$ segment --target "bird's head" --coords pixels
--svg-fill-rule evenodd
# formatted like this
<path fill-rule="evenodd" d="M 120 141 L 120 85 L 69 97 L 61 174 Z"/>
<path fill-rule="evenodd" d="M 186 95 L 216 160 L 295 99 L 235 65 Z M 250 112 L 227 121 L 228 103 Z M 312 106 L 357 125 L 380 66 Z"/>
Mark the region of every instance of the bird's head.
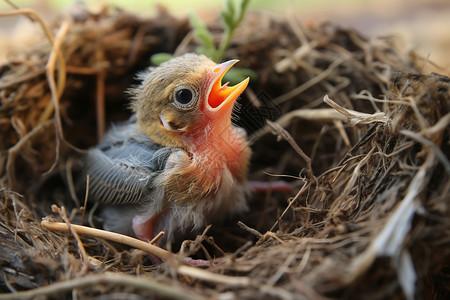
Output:
<path fill-rule="evenodd" d="M 138 127 L 155 142 L 164 146 L 174 146 L 183 148 L 188 151 L 198 141 L 219 135 L 231 125 L 231 116 L 234 103 L 250 82 L 248 78 L 234 86 L 229 86 L 229 82 L 222 84 L 222 79 L 224 75 L 238 60 L 231 60 L 218 65 L 203 55 L 191 54 L 186 54 L 179 57 L 174 58 L 140 75 L 143 82 L 139 87 L 131 91 L 134 100 L 132 106 L 137 115 Z"/>

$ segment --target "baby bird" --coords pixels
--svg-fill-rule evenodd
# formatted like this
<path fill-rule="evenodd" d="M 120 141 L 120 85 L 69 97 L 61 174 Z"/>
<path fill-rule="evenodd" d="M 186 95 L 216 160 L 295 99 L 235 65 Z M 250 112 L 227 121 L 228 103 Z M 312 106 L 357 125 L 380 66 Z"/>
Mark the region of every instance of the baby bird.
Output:
<path fill-rule="evenodd" d="M 138 76 L 142 81 L 140 86 L 130 90 L 134 114 L 128 121 L 109 130 L 97 147 L 90 150 L 85 158 L 85 171 L 90 177 L 89 199 L 99 202 L 103 208 L 101 213 L 105 229 L 136 236 L 143 240 L 150 240 L 161 231 L 166 232 L 166 240 L 170 241 L 192 230 L 197 231 L 208 223 L 220 221 L 225 217 L 247 210 L 246 198 L 249 189 L 246 177 L 251 152 L 243 129 L 235 126 L 230 122 L 235 101 L 248 85 L 249 78 L 234 86 L 221 83 L 223 76 L 238 60 L 233 60 L 217 64 L 203 55 L 185 54 L 146 71 Z"/>

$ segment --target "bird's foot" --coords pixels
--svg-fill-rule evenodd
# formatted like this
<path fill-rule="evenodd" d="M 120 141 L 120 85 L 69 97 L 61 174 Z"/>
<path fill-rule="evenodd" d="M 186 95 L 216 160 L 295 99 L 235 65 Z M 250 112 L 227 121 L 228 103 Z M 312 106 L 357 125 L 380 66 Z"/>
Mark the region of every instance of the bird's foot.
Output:
<path fill-rule="evenodd" d="M 154 229 L 154 218 L 149 218 L 145 216 L 139 215 L 135 215 L 132 221 L 132 227 L 135 234 L 138 239 L 149 242 L 153 239 Z"/>
<path fill-rule="evenodd" d="M 261 193 L 263 193 L 269 191 L 288 193 L 290 193 L 293 191 L 293 187 L 288 183 L 284 181 L 279 180 L 279 181 L 268 182 L 256 181 L 250 181 L 249 184 L 251 188 L 254 192 Z"/>
<path fill-rule="evenodd" d="M 193 259 L 189 257 L 185 257 L 184 260 L 191 265 L 196 266 L 211 266 L 212 264 L 209 260 L 195 259 Z"/>

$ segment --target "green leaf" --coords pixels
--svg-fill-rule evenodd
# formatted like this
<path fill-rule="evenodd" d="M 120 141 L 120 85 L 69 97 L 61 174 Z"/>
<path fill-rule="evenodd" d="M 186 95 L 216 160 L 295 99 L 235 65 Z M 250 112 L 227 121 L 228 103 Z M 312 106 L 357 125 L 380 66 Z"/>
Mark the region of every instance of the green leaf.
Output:
<path fill-rule="evenodd" d="M 257 78 L 257 73 L 250 69 L 244 68 L 230 68 L 232 69 L 228 70 L 226 74 L 224 75 L 223 82 L 225 82 L 229 81 L 231 85 L 234 85 L 239 83 L 246 79 L 248 77 L 249 77 L 253 80 Z"/>
<path fill-rule="evenodd" d="M 233 16 L 235 13 L 235 8 L 234 1 L 232 0 L 227 0 L 226 3 L 226 10 L 229 14 Z"/>
<path fill-rule="evenodd" d="M 231 28 L 233 25 L 233 18 L 235 14 L 235 8 L 234 1 L 232 0 L 227 0 L 226 3 L 226 8 L 221 13 L 221 15 L 227 25 Z"/>
<path fill-rule="evenodd" d="M 226 4 L 226 8 L 221 12 L 221 20 L 223 24 L 224 28 L 224 35 L 216 52 L 214 57 L 217 61 L 221 58 L 228 47 L 233 33 L 237 26 L 239 25 L 243 18 L 250 2 L 250 0 L 241 0 L 239 4 L 239 12 L 236 12 L 235 4 L 233 0 L 227 0 Z"/>
<path fill-rule="evenodd" d="M 168 53 L 155 53 L 157 54 L 153 54 L 150 59 L 152 64 L 156 66 L 158 66 L 164 62 L 165 62 L 173 58 L 173 55 Z"/>
<path fill-rule="evenodd" d="M 189 19 L 194 31 L 194 35 L 200 45 L 198 49 L 199 52 L 208 56 L 216 51 L 216 47 L 214 43 L 213 39 L 208 29 L 204 23 L 196 16 L 193 14 L 191 14 Z"/>
<path fill-rule="evenodd" d="M 240 5 L 240 11 L 239 16 L 236 20 L 236 25 L 238 25 L 242 20 L 245 14 L 247 9 L 250 2 L 250 0 L 241 0 Z"/>

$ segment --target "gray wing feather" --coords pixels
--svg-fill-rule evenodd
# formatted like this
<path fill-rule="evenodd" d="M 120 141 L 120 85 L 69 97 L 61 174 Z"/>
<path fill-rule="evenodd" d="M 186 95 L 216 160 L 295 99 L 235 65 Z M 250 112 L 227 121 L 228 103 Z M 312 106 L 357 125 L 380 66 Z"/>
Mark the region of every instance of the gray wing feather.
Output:
<path fill-rule="evenodd" d="M 114 204 L 131 204 L 140 202 L 146 194 L 150 193 L 153 186 L 154 178 L 163 170 L 168 157 L 174 149 L 173 147 L 163 147 L 153 142 L 146 136 L 137 130 L 135 123 L 131 120 L 120 126 L 112 128 L 105 136 L 101 143 L 95 148 L 91 149 L 85 157 L 85 173 L 89 175 L 89 198 L 103 203 Z"/>

